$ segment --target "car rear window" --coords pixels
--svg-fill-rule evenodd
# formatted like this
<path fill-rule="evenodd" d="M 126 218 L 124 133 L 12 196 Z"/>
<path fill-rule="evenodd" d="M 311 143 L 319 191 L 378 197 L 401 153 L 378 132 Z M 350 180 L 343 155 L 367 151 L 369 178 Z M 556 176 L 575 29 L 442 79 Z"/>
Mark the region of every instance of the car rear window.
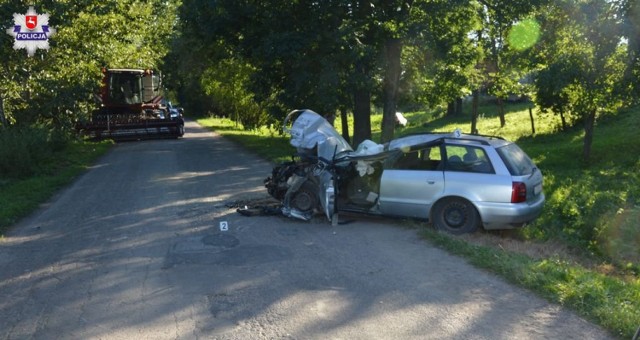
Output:
<path fill-rule="evenodd" d="M 519 176 L 528 175 L 532 173 L 535 166 L 533 162 L 517 145 L 512 143 L 502 147 L 496 149 L 501 158 L 504 162 L 509 171 L 512 176 Z"/>

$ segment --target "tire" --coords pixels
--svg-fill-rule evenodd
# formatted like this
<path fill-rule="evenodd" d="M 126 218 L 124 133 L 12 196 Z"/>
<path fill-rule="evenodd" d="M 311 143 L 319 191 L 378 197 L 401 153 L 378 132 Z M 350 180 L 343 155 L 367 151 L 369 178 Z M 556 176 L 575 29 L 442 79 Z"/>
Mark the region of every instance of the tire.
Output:
<path fill-rule="evenodd" d="M 432 222 L 436 229 L 447 232 L 451 234 L 458 235 L 466 233 L 471 233 L 477 230 L 480 224 L 480 217 L 474 206 L 466 200 L 459 198 L 447 198 L 438 202 L 434 207 L 431 215 L 432 217 Z"/>
<path fill-rule="evenodd" d="M 293 196 L 290 201 L 290 207 L 298 210 L 304 213 L 312 212 L 318 206 L 319 200 L 318 196 L 317 189 L 314 184 L 310 181 L 306 181 L 298 190 Z"/>

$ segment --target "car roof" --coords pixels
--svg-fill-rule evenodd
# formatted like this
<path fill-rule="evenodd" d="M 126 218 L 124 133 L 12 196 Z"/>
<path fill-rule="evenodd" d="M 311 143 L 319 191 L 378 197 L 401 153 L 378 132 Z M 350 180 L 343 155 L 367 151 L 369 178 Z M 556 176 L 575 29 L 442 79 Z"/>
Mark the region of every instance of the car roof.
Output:
<path fill-rule="evenodd" d="M 387 150 L 396 149 L 413 148 L 422 146 L 435 145 L 443 142 L 473 145 L 489 145 L 495 148 L 498 148 L 512 143 L 502 138 L 495 136 L 476 135 L 456 133 L 415 133 L 395 139 L 388 143 Z"/>

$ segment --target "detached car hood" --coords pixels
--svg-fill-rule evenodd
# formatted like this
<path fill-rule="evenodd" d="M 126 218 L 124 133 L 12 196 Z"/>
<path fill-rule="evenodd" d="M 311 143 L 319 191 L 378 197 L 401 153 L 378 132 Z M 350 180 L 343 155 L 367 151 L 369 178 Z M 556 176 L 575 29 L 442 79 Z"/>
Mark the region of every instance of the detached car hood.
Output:
<path fill-rule="evenodd" d="M 321 116 L 315 112 L 310 110 L 296 110 L 289 113 L 284 123 L 284 131 L 291 135 L 290 144 L 298 150 L 298 152 L 307 153 L 317 147 L 317 156 L 323 158 L 328 161 L 335 159 L 336 157 L 351 153 L 353 150 L 347 141 Z M 291 128 L 287 128 L 287 124 L 292 118 L 294 121 Z"/>
<path fill-rule="evenodd" d="M 389 145 L 378 144 L 370 140 L 366 140 L 359 144 L 355 151 L 350 145 L 335 129 L 327 120 L 312 110 L 304 109 L 306 110 L 295 110 L 289 113 L 285 119 L 283 129 L 285 133 L 289 133 L 291 137 L 290 144 L 297 149 L 298 153 L 310 154 L 315 153 L 327 163 L 339 163 L 347 161 L 351 161 L 369 159 L 373 159 L 387 154 L 389 150 Z M 287 125 L 293 119 L 292 127 L 288 129 Z M 396 146 L 390 149 L 397 149 Z"/>

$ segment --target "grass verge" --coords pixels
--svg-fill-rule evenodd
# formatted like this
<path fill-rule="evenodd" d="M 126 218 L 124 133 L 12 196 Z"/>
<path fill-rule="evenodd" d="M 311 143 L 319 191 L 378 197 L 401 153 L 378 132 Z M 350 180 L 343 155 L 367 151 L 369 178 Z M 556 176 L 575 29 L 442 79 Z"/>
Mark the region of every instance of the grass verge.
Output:
<path fill-rule="evenodd" d="M 624 278 L 608 276 L 560 258 L 534 259 L 528 256 L 491 247 L 475 245 L 431 229 L 426 229 L 421 233 L 427 240 L 453 254 L 463 257 L 476 267 L 483 268 L 504 278 L 510 282 L 524 287 L 535 292 L 553 302 L 570 307 L 581 315 L 609 330 L 615 335 L 628 339 L 632 338 L 640 322 L 640 278 Z"/>
<path fill-rule="evenodd" d="M 106 152 L 111 146 L 110 142 L 93 143 L 85 142 L 72 142 L 63 149 L 52 154 L 40 167 L 37 174 L 23 179 L 4 179 L 0 181 L 0 228 L 0 237 L 2 237 L 9 227 L 33 211 L 41 204 L 50 198 L 55 192 L 69 183 L 88 168 L 95 160 Z"/>
<path fill-rule="evenodd" d="M 201 118 L 196 120 L 200 125 L 211 129 L 242 146 L 244 148 L 254 153 L 263 158 L 277 163 L 289 160 L 294 151 L 289 144 L 289 136 L 282 135 L 278 130 L 270 127 L 265 127 L 255 130 L 251 130 L 247 131 L 235 125 L 233 121 L 227 118 Z"/>

